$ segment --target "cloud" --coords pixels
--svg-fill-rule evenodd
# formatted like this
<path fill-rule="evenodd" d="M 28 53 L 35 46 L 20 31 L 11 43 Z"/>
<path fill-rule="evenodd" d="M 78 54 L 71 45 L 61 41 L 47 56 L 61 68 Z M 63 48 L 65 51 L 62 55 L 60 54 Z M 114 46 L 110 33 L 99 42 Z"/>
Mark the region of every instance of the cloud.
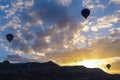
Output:
<path fill-rule="evenodd" d="M 110 3 L 120 4 L 120 0 L 110 0 Z"/>
<path fill-rule="evenodd" d="M 120 56 L 119 54 L 120 48 L 120 44 L 119 46 L 120 40 L 120 39 L 116 39 L 114 40 L 110 38 L 104 38 L 97 41 L 97 42 L 92 45 L 92 46 L 95 51 L 93 53 L 99 54 L 99 57 L 103 58 L 114 57 Z M 103 53 L 105 53 L 104 57 L 103 54 Z"/>
<path fill-rule="evenodd" d="M 24 58 L 21 57 L 23 56 L 15 55 L 7 55 L 6 59 L 10 61 L 23 62 L 28 61 L 28 59 Z"/>
<path fill-rule="evenodd" d="M 120 37 L 120 31 L 111 31 L 111 35 L 109 36 L 116 37 Z"/>
<path fill-rule="evenodd" d="M 86 7 L 90 9 L 104 9 L 105 8 L 105 4 L 104 6 L 100 1 L 101 0 L 93 0 L 95 1 L 91 0 L 82 0 L 82 3 L 83 7 Z"/>
<path fill-rule="evenodd" d="M 10 6 L 8 5 L 3 5 L 5 6 L 1 5 L 0 8 L 0 10 L 4 10 Z"/>
<path fill-rule="evenodd" d="M 5 1 L 1 1 L 1 4 L 0 11 L 1 9 L 4 14 L 4 16 L 2 16 L 4 19 L 5 20 L 12 18 L 13 16 L 17 14 L 18 16 L 18 13 L 23 11 L 24 10 L 28 11 L 29 10 L 30 10 L 33 5 L 34 7 L 34 0 L 24 0 L 26 1 L 20 0 L 15 0 L 9 1 L 11 0 L 7 1 L 3 0 Z"/>
<path fill-rule="evenodd" d="M 10 28 L 11 29 L 17 30 L 17 29 L 21 28 L 21 23 L 20 25 L 21 20 L 16 16 L 15 16 L 9 21 L 8 22 L 8 23 L 4 25 L 3 24 L 0 31 L 5 31 L 5 30 Z"/>
<path fill-rule="evenodd" d="M 84 26 L 82 30 L 82 31 L 86 32 L 90 30 L 90 27 L 89 26 L 91 22 L 88 20 L 81 22 L 81 25 Z"/>
<path fill-rule="evenodd" d="M 38 55 L 40 58 L 44 56 L 49 53 L 63 50 L 73 49 L 75 45 L 76 47 L 77 42 L 81 42 L 84 43 L 86 39 L 85 36 L 80 34 L 81 29 L 83 28 L 79 22 L 75 19 L 73 18 L 73 14 L 72 16 L 67 10 L 71 7 L 62 6 L 58 4 L 57 5 L 54 1 L 42 0 L 43 1 L 35 0 L 33 3 L 33 0 L 21 1 L 23 0 L 18 0 L 16 3 L 14 2 L 12 2 L 12 4 L 14 3 L 16 4 L 14 6 L 15 10 L 18 10 L 18 11 L 10 10 L 17 13 L 12 13 L 14 14 L 9 22 L 5 23 L 5 25 L 2 25 L 2 30 L 3 34 L 7 30 L 13 29 L 11 31 L 14 35 L 15 37 L 11 43 L 9 48 L 7 43 L 3 46 L 8 50 L 17 54 L 21 55 L 25 54 L 29 56 L 30 55 L 34 55 L 34 56 Z M 66 5 L 70 4 L 73 1 L 69 1 L 61 1 L 60 2 L 65 4 Z M 22 11 L 19 11 L 18 7 L 18 6 L 22 8 L 22 9 Z M 31 5 L 31 10 L 29 9 Z M 23 5 L 25 5 L 24 9 L 23 6 Z M 30 2 L 30 3 L 27 2 L 31 1 Z M 20 3 L 17 3 L 18 2 Z"/>
<path fill-rule="evenodd" d="M 22 10 L 23 2 L 22 0 L 19 0 L 15 1 L 11 1 L 10 8 L 5 10 L 6 14 L 5 18 L 7 18 L 7 19 L 11 17 L 17 12 L 20 10 Z"/>
<path fill-rule="evenodd" d="M 39 51 L 41 50 L 46 51 L 47 48 L 49 48 L 53 50 L 56 49 L 54 50 L 58 50 L 65 49 L 64 45 L 68 46 L 68 48 L 73 48 L 73 47 L 80 39 L 76 41 L 74 40 L 77 39 L 79 36 L 79 32 L 81 28 L 75 23 L 70 21 L 69 24 L 64 24 L 64 26 L 61 26 L 61 24 L 59 25 L 53 25 L 52 28 L 46 30 L 46 32 L 40 32 L 36 33 L 35 45 L 34 43 L 33 48 L 35 51 L 41 52 Z M 73 26 L 74 28 L 74 29 L 72 28 Z"/>
<path fill-rule="evenodd" d="M 72 2 L 72 0 L 57 0 L 57 4 L 58 3 L 64 6 L 69 6 Z"/>
<path fill-rule="evenodd" d="M 120 39 L 113 40 L 110 38 L 104 38 L 97 40 L 98 41 L 92 43 L 88 48 L 83 48 L 70 50 L 65 52 L 59 52 L 48 54 L 46 54 L 46 58 L 53 60 L 58 63 L 62 65 L 70 64 L 71 63 L 75 63 L 77 60 L 77 62 L 81 61 L 86 60 L 98 59 L 103 60 L 105 59 L 105 61 L 109 62 L 110 59 L 112 64 L 112 62 L 116 62 L 120 60 L 120 53 L 119 55 L 120 49 L 120 44 L 119 46 L 120 42 Z M 59 57 L 60 56 L 62 57 Z"/>
<path fill-rule="evenodd" d="M 34 6 L 34 0 L 25 0 L 25 8 L 30 8 Z"/>
<path fill-rule="evenodd" d="M 13 50 L 16 49 L 14 50 L 18 50 L 22 52 L 30 54 L 31 52 L 32 54 L 32 49 L 31 48 L 27 43 L 25 40 L 19 39 L 14 39 L 12 42 L 11 48 L 12 46 Z"/>
<path fill-rule="evenodd" d="M 97 22 L 92 26 L 91 30 L 94 31 L 98 31 L 100 29 L 106 28 L 110 28 L 114 25 L 112 24 L 117 24 L 120 20 L 119 16 L 116 14 L 112 14 L 114 15 L 108 15 L 97 19 Z"/>
<path fill-rule="evenodd" d="M 35 59 L 31 59 L 25 58 L 19 55 L 7 55 L 6 59 L 12 62 L 16 62 L 14 63 L 18 62 L 22 62 L 20 63 L 27 62 L 37 62 L 39 61 Z"/>

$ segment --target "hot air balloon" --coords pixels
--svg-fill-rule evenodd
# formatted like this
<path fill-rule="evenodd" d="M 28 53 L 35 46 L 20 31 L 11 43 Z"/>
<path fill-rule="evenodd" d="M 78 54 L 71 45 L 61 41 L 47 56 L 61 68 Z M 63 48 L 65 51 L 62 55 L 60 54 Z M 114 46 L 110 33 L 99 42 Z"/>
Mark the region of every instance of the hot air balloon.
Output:
<path fill-rule="evenodd" d="M 108 64 L 106 66 L 109 70 L 111 66 L 112 65 Z"/>
<path fill-rule="evenodd" d="M 13 40 L 14 37 L 13 34 L 7 34 L 6 37 L 9 42 Z"/>
<path fill-rule="evenodd" d="M 90 14 L 90 10 L 86 8 L 82 10 L 81 13 L 84 18 L 87 19 L 87 18 Z"/>

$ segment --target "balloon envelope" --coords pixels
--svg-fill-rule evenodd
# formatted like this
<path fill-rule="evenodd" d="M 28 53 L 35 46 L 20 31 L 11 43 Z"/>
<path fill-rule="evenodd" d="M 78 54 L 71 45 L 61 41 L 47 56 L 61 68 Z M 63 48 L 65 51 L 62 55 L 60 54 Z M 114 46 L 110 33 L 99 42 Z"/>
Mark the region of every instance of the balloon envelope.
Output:
<path fill-rule="evenodd" d="M 111 66 L 112 65 L 108 64 L 106 66 L 109 70 Z"/>
<path fill-rule="evenodd" d="M 83 17 L 87 19 L 87 18 L 90 14 L 90 10 L 86 8 L 82 10 L 81 13 Z"/>
<path fill-rule="evenodd" d="M 7 34 L 6 37 L 9 42 L 13 40 L 14 37 L 13 34 Z"/>

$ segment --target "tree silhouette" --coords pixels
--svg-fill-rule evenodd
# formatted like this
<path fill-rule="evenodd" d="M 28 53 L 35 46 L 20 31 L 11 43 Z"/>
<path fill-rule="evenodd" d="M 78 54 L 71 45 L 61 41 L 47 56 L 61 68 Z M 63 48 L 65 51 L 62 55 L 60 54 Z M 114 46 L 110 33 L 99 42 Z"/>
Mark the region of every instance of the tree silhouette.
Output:
<path fill-rule="evenodd" d="M 4 68 L 9 68 L 10 66 L 10 62 L 8 60 L 4 60 L 6 61 L 3 61 L 3 64 Z"/>

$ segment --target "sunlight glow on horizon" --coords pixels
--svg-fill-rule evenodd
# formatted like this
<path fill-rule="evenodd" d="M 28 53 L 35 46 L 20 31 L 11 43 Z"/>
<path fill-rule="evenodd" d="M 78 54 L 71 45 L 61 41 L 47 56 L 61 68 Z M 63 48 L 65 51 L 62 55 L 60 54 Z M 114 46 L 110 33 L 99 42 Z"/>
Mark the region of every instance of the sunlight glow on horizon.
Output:
<path fill-rule="evenodd" d="M 65 64 L 65 65 L 78 66 L 83 66 L 87 68 L 99 68 L 106 72 L 110 74 L 115 74 L 117 72 L 111 69 L 107 69 L 106 64 L 110 62 L 106 61 L 107 62 L 97 59 L 93 59 L 91 60 L 85 60 L 73 63 Z"/>
<path fill-rule="evenodd" d="M 106 64 L 107 64 L 107 62 L 103 62 L 99 60 L 93 60 L 95 59 L 91 60 L 85 60 L 78 62 L 72 63 L 72 65 L 76 65 L 77 66 L 81 65 L 86 67 L 89 68 L 101 68 L 102 70 L 102 66 Z"/>

